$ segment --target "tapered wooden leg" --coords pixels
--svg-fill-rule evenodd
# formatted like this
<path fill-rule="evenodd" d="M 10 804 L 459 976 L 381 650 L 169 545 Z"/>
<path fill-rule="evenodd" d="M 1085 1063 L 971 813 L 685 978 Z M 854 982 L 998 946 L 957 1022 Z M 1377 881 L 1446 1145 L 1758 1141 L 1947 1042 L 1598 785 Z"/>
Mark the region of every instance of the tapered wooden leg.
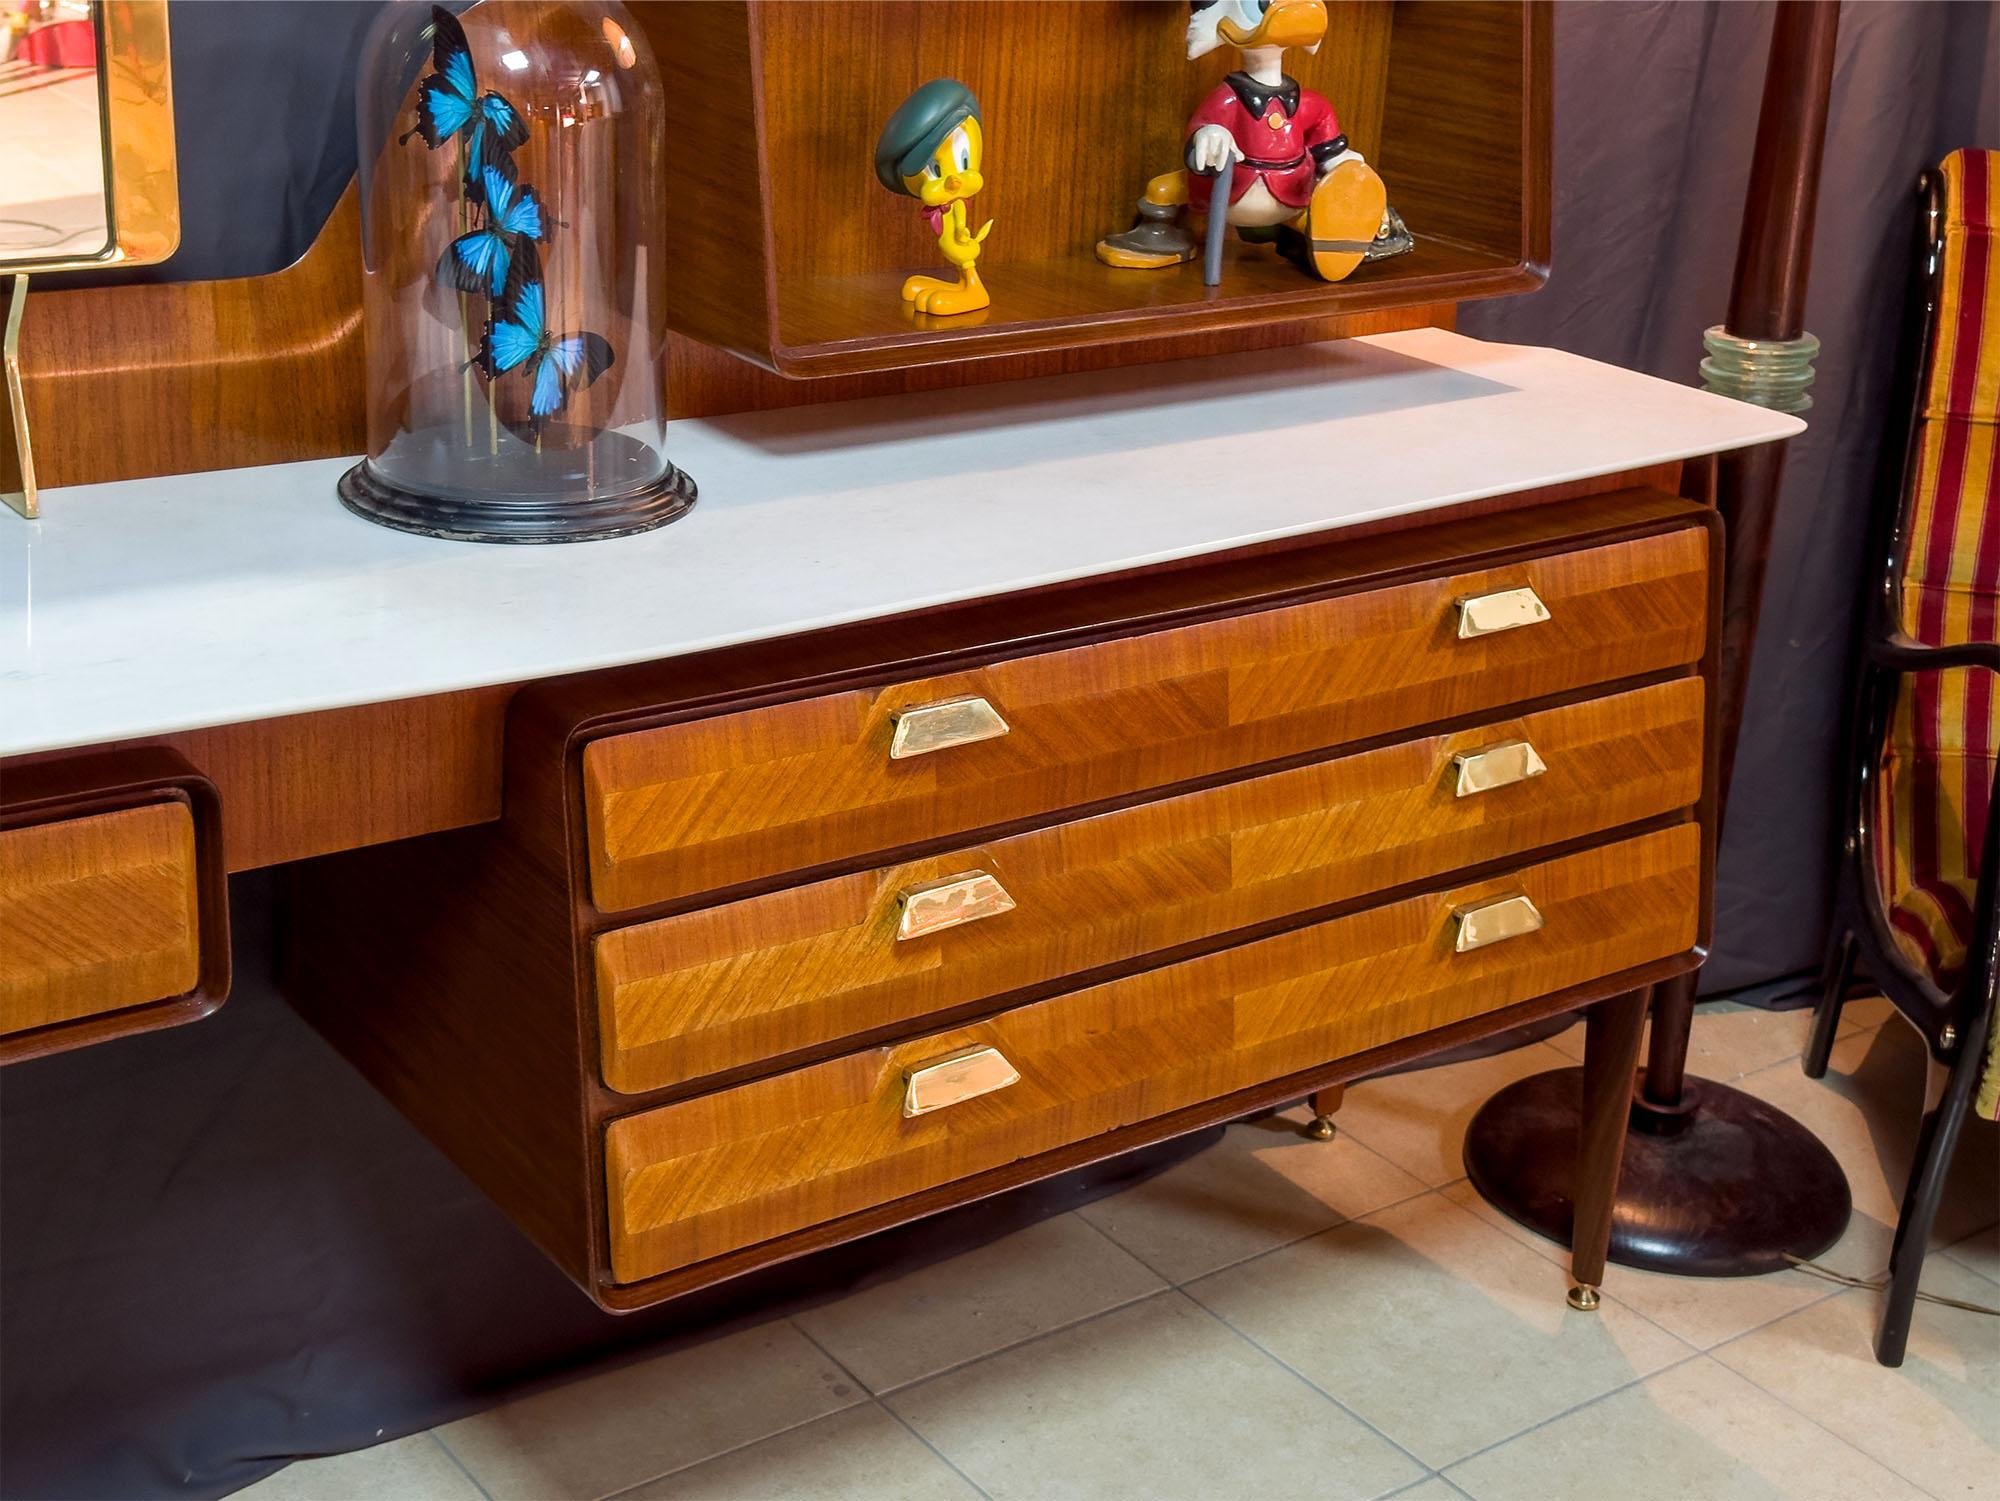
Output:
<path fill-rule="evenodd" d="M 1339 1109 L 1344 1097 L 1345 1085 L 1334 1085 L 1318 1091 L 1309 1098 L 1314 1118 L 1302 1129 L 1302 1133 L 1313 1140 L 1326 1141 L 1332 1140 L 1337 1132 L 1333 1117 Z"/>
<path fill-rule="evenodd" d="M 1631 1107 L 1637 1061 L 1650 990 L 1640 990 L 1596 1004 L 1587 1013 L 1579 1148 L 1574 1188 L 1571 1306 L 1585 1311 L 1596 1309 L 1608 1251 L 1613 1210 Z"/>
<path fill-rule="evenodd" d="M 1826 1072 L 1844 1004 L 1845 992 L 1853 976 L 1857 945 L 1853 932 L 1836 931 L 1830 938 L 1822 972 L 1822 993 L 1816 1008 L 1809 1040 L 1802 1060 L 1804 1073 L 1810 1078 L 1822 1078 Z"/>

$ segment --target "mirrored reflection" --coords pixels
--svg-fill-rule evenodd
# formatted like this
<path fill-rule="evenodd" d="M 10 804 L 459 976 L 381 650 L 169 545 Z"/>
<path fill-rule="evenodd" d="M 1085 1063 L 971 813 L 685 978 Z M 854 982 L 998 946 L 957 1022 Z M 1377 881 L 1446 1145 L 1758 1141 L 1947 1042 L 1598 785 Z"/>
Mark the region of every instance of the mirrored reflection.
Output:
<path fill-rule="evenodd" d="M 0 0 L 0 265 L 15 261 L 88 258 L 107 251 L 110 238 L 95 8 L 88 0 Z"/>

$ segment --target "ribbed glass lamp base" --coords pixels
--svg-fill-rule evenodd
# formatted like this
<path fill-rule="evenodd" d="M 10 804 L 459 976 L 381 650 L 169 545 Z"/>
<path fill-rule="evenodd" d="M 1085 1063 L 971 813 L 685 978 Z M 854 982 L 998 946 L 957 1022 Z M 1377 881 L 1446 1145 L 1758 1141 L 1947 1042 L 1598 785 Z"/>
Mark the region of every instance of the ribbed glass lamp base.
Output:
<path fill-rule="evenodd" d="M 1808 390 L 1815 377 L 1813 363 L 1820 351 L 1820 341 L 1808 332 L 1789 340 L 1762 340 L 1737 337 L 1719 325 L 1704 331 L 1703 342 L 1709 356 L 1699 364 L 1704 389 L 1781 412 L 1800 413 L 1813 406 Z"/>

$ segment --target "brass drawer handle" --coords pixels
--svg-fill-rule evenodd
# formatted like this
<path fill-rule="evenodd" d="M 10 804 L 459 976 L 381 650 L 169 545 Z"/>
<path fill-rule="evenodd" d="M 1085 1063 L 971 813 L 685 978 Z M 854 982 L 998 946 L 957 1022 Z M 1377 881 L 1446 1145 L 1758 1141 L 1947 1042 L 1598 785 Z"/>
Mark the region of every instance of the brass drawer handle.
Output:
<path fill-rule="evenodd" d="M 908 1071 L 902 1113 L 905 1118 L 917 1117 L 1007 1087 L 1019 1080 L 1018 1071 L 992 1046 L 978 1046 L 955 1053 Z"/>
<path fill-rule="evenodd" d="M 894 732 L 889 754 L 892 760 L 905 759 L 1005 735 L 1009 726 L 987 700 L 975 694 L 900 709 L 892 714 Z"/>
<path fill-rule="evenodd" d="M 1521 739 L 1498 743 L 1478 750 L 1455 753 L 1452 759 L 1456 775 L 1456 796 L 1461 798 L 1523 781 L 1544 774 L 1547 765 L 1529 741 Z"/>
<path fill-rule="evenodd" d="M 1460 598 L 1456 603 L 1458 614 L 1457 636 L 1462 639 L 1477 638 L 1545 621 L 1551 618 L 1549 610 L 1530 587 L 1522 587 L 1488 594 Z"/>
<path fill-rule="evenodd" d="M 982 870 L 976 870 L 910 887 L 898 894 L 898 941 L 913 939 L 1012 911 L 1017 904 L 995 876 Z"/>
<path fill-rule="evenodd" d="M 1486 902 L 1455 908 L 1452 915 L 1456 925 L 1455 952 L 1463 953 L 1541 930 L 1545 926 L 1543 916 L 1525 894 L 1513 894 Z"/>

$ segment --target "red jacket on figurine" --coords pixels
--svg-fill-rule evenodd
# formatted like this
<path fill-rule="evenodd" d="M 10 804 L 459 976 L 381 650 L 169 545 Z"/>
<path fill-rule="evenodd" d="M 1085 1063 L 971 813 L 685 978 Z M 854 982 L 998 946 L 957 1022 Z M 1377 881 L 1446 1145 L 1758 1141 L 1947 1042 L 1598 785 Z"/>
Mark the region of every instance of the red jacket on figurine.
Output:
<path fill-rule="evenodd" d="M 1321 164 L 1348 149 L 1332 107 L 1324 96 L 1303 88 L 1288 75 L 1274 90 L 1241 71 L 1230 73 L 1190 117 L 1186 132 L 1190 140 L 1205 125 L 1218 125 L 1229 132 L 1241 159 L 1234 166 L 1229 201 L 1234 204 L 1260 179 L 1278 202 L 1302 210 L 1309 204 Z M 1207 212 L 1213 178 L 1191 172 L 1188 181 L 1188 206 L 1197 213 Z"/>

